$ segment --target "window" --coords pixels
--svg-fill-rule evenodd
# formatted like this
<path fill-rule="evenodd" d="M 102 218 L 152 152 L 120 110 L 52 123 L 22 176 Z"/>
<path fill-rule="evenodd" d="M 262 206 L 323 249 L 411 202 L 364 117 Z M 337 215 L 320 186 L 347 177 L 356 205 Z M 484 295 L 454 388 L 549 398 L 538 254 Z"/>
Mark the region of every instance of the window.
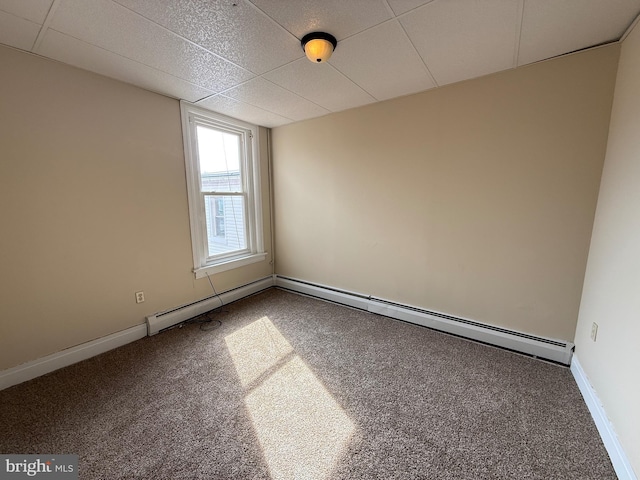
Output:
<path fill-rule="evenodd" d="M 225 223 L 224 202 L 224 198 L 215 198 L 215 208 L 214 229 L 213 236 L 220 238 L 220 237 L 225 238 Z"/>
<path fill-rule="evenodd" d="M 194 267 L 196 278 L 266 259 L 262 238 L 257 127 L 200 108 L 186 102 L 181 102 L 182 117 Z"/>

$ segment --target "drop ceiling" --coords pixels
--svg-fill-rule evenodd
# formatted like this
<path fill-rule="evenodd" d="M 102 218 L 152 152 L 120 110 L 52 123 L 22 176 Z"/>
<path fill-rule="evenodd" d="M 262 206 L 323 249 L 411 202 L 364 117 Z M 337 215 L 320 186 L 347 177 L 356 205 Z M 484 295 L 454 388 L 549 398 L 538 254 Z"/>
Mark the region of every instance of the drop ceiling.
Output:
<path fill-rule="evenodd" d="M 263 126 L 274 127 L 380 101 L 398 97 L 513 68 L 620 39 L 640 12 L 640 0 L 0 0 L 0 43 L 98 73 Z M 321 30 L 335 35 L 339 44 L 327 64 L 312 64 L 305 57 L 298 40 L 308 32 Z"/>

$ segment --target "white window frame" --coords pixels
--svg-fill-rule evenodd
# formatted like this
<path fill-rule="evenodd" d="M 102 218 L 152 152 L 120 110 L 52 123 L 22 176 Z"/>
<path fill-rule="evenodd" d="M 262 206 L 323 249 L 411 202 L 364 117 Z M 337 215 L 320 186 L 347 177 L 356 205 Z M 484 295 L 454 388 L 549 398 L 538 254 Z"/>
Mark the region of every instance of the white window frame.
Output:
<path fill-rule="evenodd" d="M 258 127 L 196 106 L 188 102 L 180 101 L 181 111 L 190 224 L 194 267 L 193 271 L 197 279 L 209 275 L 265 260 L 266 256 L 264 249 L 260 181 Z M 200 166 L 198 154 L 196 128 L 199 124 L 205 126 L 241 135 L 242 146 L 241 171 L 246 208 L 247 230 L 246 234 L 247 248 L 234 254 L 208 257 L 207 235 L 204 197 L 201 189 Z"/>

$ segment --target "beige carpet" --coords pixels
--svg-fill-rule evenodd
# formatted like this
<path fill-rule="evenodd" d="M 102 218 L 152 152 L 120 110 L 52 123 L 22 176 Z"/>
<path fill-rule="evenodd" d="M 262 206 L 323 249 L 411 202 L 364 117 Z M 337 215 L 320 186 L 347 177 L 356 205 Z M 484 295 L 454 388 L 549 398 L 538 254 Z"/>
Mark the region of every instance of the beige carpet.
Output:
<path fill-rule="evenodd" d="M 273 289 L 226 307 L 227 312 L 217 314 L 223 325 L 206 332 L 194 324 L 162 333 L 0 392 L 0 453 L 78 453 L 81 479 L 418 479 L 616 479 L 615 474 L 591 418 L 568 369 L 390 319 Z"/>

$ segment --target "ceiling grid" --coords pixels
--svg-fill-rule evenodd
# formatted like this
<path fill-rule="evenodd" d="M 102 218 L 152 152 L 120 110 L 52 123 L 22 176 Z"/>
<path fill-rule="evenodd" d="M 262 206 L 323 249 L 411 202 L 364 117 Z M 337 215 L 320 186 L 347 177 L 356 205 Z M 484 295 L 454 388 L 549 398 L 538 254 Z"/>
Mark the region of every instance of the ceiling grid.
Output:
<path fill-rule="evenodd" d="M 268 0 L 47 0 L 0 0 L 0 43 L 107 76 L 263 126 L 274 127 L 413 93 L 533 63 L 601 44 L 618 41 L 640 13 L 640 0 L 349 0 L 294 0 L 275 2 Z M 325 64 L 314 64 L 307 60 L 299 42 L 303 35 L 313 31 L 325 31 L 339 39 L 334 54 Z"/>

